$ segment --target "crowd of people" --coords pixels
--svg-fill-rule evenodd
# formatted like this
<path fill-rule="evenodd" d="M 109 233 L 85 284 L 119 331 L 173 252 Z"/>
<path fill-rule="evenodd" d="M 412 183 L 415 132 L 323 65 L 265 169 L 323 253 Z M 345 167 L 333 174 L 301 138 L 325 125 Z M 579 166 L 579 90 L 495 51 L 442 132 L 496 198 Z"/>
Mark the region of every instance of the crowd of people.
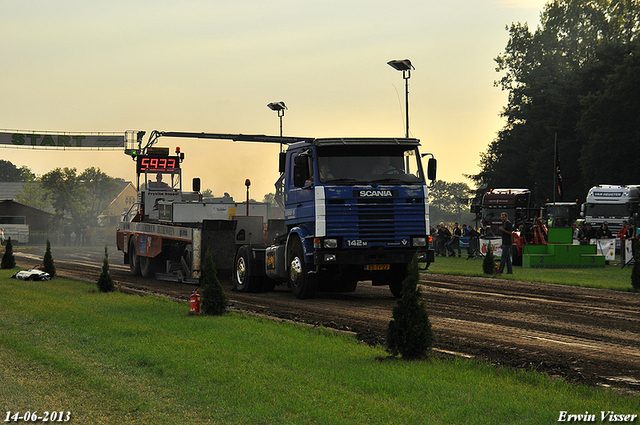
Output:
<path fill-rule="evenodd" d="M 434 240 L 435 252 L 436 256 L 443 256 L 456 257 L 456 251 L 458 257 L 461 257 L 461 239 L 467 243 L 467 258 L 473 258 L 477 256 L 481 256 L 479 239 L 482 237 L 493 237 L 497 236 L 502 238 L 502 246 L 504 247 L 512 245 L 513 224 L 509 221 L 507 213 L 503 212 L 501 215 L 501 223 L 497 228 L 497 233 L 489 228 L 484 222 L 480 228 L 476 229 L 472 226 L 464 224 L 460 227 L 458 222 L 455 222 L 451 231 L 443 222 L 439 223 L 435 229 L 431 226 L 431 235 Z M 513 273 L 510 251 L 509 249 L 503 249 L 498 273 L 501 275 L 506 267 L 508 275 Z"/>
<path fill-rule="evenodd" d="M 593 228 L 592 223 L 583 223 L 579 226 L 573 224 L 574 239 L 577 239 L 582 244 L 588 244 L 590 240 L 595 239 L 613 238 L 614 237 L 606 221 L 597 229 Z M 640 230 L 636 223 L 630 223 L 624 220 L 622 226 L 616 237 L 622 242 L 629 240 L 633 241 L 640 240 Z"/>
<path fill-rule="evenodd" d="M 462 257 L 462 250 L 461 241 L 465 241 L 468 258 L 481 256 L 479 238 L 484 237 L 501 237 L 503 247 L 512 245 L 514 226 L 509 220 L 508 216 L 504 211 L 501 215 L 502 224 L 497 228 L 497 232 L 493 231 L 483 223 L 479 229 L 463 224 L 461 228 L 456 221 L 451 229 L 441 221 L 436 228 L 431 227 L 431 236 L 433 237 L 436 256 Z M 615 237 L 619 239 L 623 247 L 629 239 L 632 243 L 633 255 L 635 258 L 635 243 L 640 240 L 640 228 L 637 224 L 623 221 L 622 229 L 614 236 L 606 221 L 596 229 L 591 223 L 585 222 L 573 225 L 573 238 L 583 245 L 591 244 L 593 239 L 611 239 Z M 502 273 L 506 267 L 508 275 L 512 273 L 511 257 L 508 250 L 503 249 L 498 273 Z"/>
<path fill-rule="evenodd" d="M 479 237 L 483 235 L 487 235 L 487 227 L 483 225 L 483 228 L 477 230 L 472 226 L 468 226 L 464 223 L 461 228 L 459 223 L 455 222 L 452 231 L 441 221 L 436 228 L 431 227 L 431 235 L 434 239 L 436 256 L 448 256 L 455 257 L 457 252 L 458 258 L 462 256 L 461 238 L 468 242 L 467 251 L 468 256 L 474 256 L 476 252 L 479 252 Z"/>
<path fill-rule="evenodd" d="M 620 240 L 621 247 L 625 246 L 627 241 L 631 241 L 631 246 L 633 257 L 635 257 L 636 251 L 636 242 L 640 240 L 640 229 L 636 223 L 630 222 L 624 220 L 621 228 L 615 236 L 613 234 L 606 221 L 598 229 L 594 229 L 591 223 L 584 222 L 579 225 L 573 225 L 573 231 L 574 239 L 577 239 L 582 245 L 586 245 L 595 239 L 611 239 L 615 237 Z M 624 248 L 621 248 L 622 260 L 626 261 L 624 254 Z"/>

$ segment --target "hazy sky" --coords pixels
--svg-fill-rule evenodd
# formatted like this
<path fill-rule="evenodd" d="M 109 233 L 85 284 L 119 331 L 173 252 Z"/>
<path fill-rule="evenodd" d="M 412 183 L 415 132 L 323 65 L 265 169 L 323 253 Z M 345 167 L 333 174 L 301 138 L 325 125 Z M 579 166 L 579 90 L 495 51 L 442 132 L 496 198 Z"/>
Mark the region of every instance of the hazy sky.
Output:
<path fill-rule="evenodd" d="M 405 137 L 403 74 L 386 65 L 389 60 L 409 58 L 415 67 L 410 80 L 410 134 L 421 140 L 423 152 L 432 152 L 438 160 L 438 180 L 472 183 L 462 175 L 477 173 L 480 155 L 505 123 L 499 115 L 508 97 L 492 84 L 498 77 L 493 59 L 504 50 L 509 38 L 505 26 L 518 21 L 536 29 L 545 0 L 307 0 L 303 1 L 225 0 L 112 0 L 105 2 L 78 0 L 0 0 L 0 129 L 68 132 L 181 131 L 278 135 L 278 116 L 266 106 L 269 102 L 284 101 L 288 108 L 284 117 L 284 135 L 315 137 Z M 245 199 L 244 179 L 252 179 L 251 197 L 259 200 L 272 189 L 277 176 L 277 145 L 163 138 L 158 146 L 181 147 L 186 157 L 183 165 L 185 182 L 196 176 L 218 196 L 228 191 L 237 200 Z M 135 180 L 134 162 L 120 151 L 40 151 L 28 149 L 0 148 L 0 157 L 40 175 L 56 167 L 76 167 L 79 172 L 93 165 L 112 176 Z"/>

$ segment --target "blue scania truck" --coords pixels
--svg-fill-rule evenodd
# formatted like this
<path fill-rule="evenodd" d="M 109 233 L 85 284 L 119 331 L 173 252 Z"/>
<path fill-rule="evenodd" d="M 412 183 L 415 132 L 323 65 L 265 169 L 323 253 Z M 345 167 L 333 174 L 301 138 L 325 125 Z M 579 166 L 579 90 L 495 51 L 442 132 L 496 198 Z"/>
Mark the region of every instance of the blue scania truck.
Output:
<path fill-rule="evenodd" d="M 281 175 L 276 185 L 276 199 L 284 210 L 284 220 L 269 220 L 265 238 L 256 242 L 256 237 L 247 243 L 246 232 L 237 228 L 244 225 L 243 217 L 230 217 L 235 236 L 231 266 L 218 261 L 217 267 L 230 268 L 235 289 L 242 292 L 255 292 L 271 290 L 277 285 L 288 285 L 298 299 L 312 298 L 318 291 L 350 292 L 355 290 L 359 281 L 371 281 L 373 285 L 387 285 L 394 296 L 399 298 L 409 263 L 417 252 L 420 262 L 428 265 L 434 261 L 434 251 L 429 238 L 430 228 L 427 180 L 435 180 L 437 160 L 430 154 L 425 171 L 419 149 L 420 141 L 412 138 L 304 138 L 233 134 L 154 132 L 155 136 L 190 137 L 256 142 L 272 142 L 287 145 L 286 152 L 280 152 L 279 168 Z M 196 246 L 216 237 L 207 234 L 212 229 L 220 229 L 220 223 L 213 224 L 205 218 L 188 223 L 170 223 L 171 214 L 159 215 L 168 221 L 157 224 L 187 226 L 195 236 L 176 249 L 170 241 L 155 241 L 156 246 L 167 246 L 166 251 L 198 253 L 202 255 L 213 247 Z M 143 253 L 137 248 L 140 244 L 127 242 L 141 237 L 149 244 L 148 226 L 124 225 L 118 240 L 125 254 L 125 263 L 133 258 L 160 254 L 165 249 L 157 249 L 154 254 Z M 200 262 L 192 259 L 189 263 L 191 269 L 182 271 L 182 275 L 198 277 Z M 196 210 L 202 211 L 198 200 L 193 202 Z M 146 229 L 147 233 L 138 234 L 136 228 Z"/>

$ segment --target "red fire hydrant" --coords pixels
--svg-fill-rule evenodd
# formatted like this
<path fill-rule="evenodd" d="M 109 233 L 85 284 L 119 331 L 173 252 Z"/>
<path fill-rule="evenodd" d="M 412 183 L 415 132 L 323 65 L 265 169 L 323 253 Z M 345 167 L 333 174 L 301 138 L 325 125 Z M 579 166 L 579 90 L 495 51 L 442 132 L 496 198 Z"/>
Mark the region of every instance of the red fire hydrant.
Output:
<path fill-rule="evenodd" d="M 192 293 L 190 297 L 190 312 L 194 314 L 199 314 L 200 312 L 200 296 L 197 292 L 196 288 Z"/>

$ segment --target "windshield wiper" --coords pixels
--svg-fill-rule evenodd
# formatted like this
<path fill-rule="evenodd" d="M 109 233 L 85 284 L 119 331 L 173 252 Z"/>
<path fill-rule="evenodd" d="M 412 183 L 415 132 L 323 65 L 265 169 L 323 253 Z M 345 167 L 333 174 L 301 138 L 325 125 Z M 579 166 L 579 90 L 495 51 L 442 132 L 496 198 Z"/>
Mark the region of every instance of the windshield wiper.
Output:
<path fill-rule="evenodd" d="M 351 178 L 331 178 L 323 180 L 324 183 L 358 183 L 359 181 L 355 179 Z"/>
<path fill-rule="evenodd" d="M 383 178 L 369 181 L 372 183 L 407 183 L 407 181 L 403 179 L 398 178 L 386 177 L 388 178 Z"/>

